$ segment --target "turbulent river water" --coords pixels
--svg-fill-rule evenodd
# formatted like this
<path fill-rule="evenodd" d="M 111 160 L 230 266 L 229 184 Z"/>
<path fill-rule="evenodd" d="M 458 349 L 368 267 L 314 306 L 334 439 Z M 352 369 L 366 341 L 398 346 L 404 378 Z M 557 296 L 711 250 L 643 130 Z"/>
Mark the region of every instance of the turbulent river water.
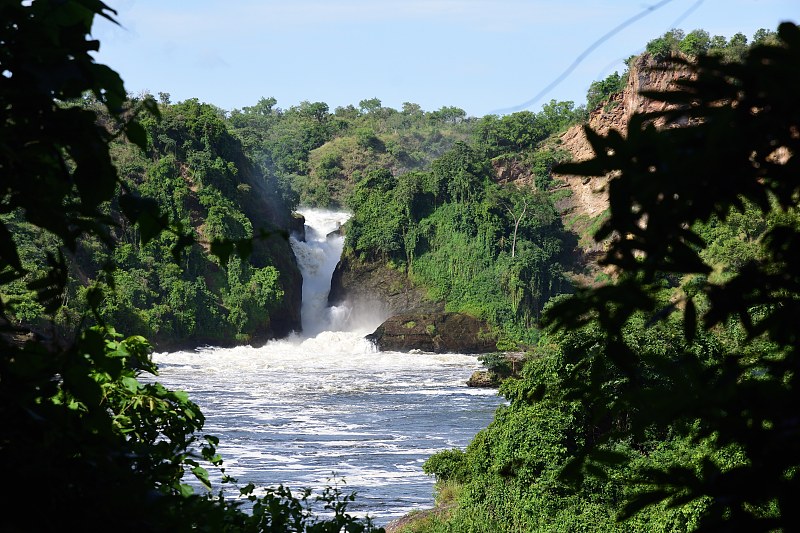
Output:
<path fill-rule="evenodd" d="M 204 432 L 218 436 L 227 473 L 237 478 L 241 485 L 251 482 L 260 488 L 282 485 L 291 487 L 319 489 L 336 481 L 345 492 L 356 491 L 358 496 L 349 509 L 355 514 L 371 516 L 381 525 L 414 509 L 429 507 L 433 502 L 433 481 L 420 468 L 427 457 L 443 448 L 464 447 L 475 434 L 489 423 L 495 409 L 502 403 L 495 390 L 466 388 L 465 381 L 481 365 L 474 355 L 380 352 L 364 339 L 384 318 L 379 312 L 326 306 L 331 274 L 342 250 L 342 237 L 329 234 L 347 219 L 347 213 L 305 209 L 307 241 L 291 241 L 304 276 L 303 333 L 259 347 L 205 348 L 196 351 L 154 354 L 160 373 L 158 380 L 170 388 L 186 390 L 207 416 Z"/>

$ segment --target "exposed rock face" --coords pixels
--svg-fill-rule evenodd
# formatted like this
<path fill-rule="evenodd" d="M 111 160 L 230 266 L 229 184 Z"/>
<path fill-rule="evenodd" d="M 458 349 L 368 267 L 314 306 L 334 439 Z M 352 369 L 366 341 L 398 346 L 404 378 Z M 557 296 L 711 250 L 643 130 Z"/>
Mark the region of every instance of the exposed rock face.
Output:
<path fill-rule="evenodd" d="M 535 187 L 535 180 L 533 172 L 529 166 L 516 159 L 507 159 L 505 160 L 497 160 L 492 162 L 493 169 L 495 174 L 495 179 L 498 183 L 503 184 L 513 183 L 519 186 L 523 186 L 533 188 Z"/>
<path fill-rule="evenodd" d="M 493 372 L 483 370 L 485 371 L 475 371 L 466 382 L 467 386 L 477 388 L 497 388 L 501 382 L 500 376 Z"/>
<path fill-rule="evenodd" d="M 338 228 L 328 233 L 325 237 L 329 239 L 335 237 L 344 237 L 345 235 L 345 229 L 344 231 L 345 226 L 341 225 Z"/>
<path fill-rule="evenodd" d="M 466 315 L 455 313 L 433 313 L 431 314 L 408 314 L 392 316 L 377 328 L 375 332 L 366 337 L 372 341 L 382 350 L 407 352 L 414 349 L 438 353 L 488 353 L 496 350 L 496 340 L 485 322 Z"/>
<path fill-rule="evenodd" d="M 672 89 L 676 80 L 688 77 L 689 73 L 687 69 L 671 70 L 657 70 L 657 64 L 647 53 L 636 58 L 630 68 L 628 81 L 624 91 L 613 96 L 609 102 L 591 112 L 588 123 L 589 128 L 602 135 L 606 135 L 611 129 L 626 135 L 630 118 L 635 113 L 663 111 L 666 107 L 665 103 L 652 100 L 641 95 L 640 91 L 664 91 Z M 574 220 L 583 219 L 586 226 L 593 219 L 603 214 L 608 207 L 608 201 L 606 187 L 610 176 L 588 178 L 575 176 L 557 175 L 555 179 L 563 183 L 562 187 L 569 188 L 573 194 L 559 202 L 558 206 L 565 217 Z M 585 135 L 583 125 L 575 125 L 561 136 L 561 147 L 571 152 L 573 161 L 584 161 L 595 155 Z M 579 226 L 572 229 L 579 233 L 584 229 Z"/>
<path fill-rule="evenodd" d="M 305 225 L 305 217 L 301 214 L 296 212 L 292 212 L 289 224 L 289 231 L 291 236 L 295 237 L 298 241 L 305 242 L 306 238 Z"/>
<path fill-rule="evenodd" d="M 404 270 L 392 269 L 383 263 L 362 261 L 350 255 L 344 255 L 337 265 L 332 278 L 328 301 L 329 305 L 340 305 L 347 300 L 357 308 L 374 309 L 386 316 L 395 314 L 412 313 L 428 313 L 444 311 L 443 303 L 430 300 L 423 289 L 413 286 Z"/>

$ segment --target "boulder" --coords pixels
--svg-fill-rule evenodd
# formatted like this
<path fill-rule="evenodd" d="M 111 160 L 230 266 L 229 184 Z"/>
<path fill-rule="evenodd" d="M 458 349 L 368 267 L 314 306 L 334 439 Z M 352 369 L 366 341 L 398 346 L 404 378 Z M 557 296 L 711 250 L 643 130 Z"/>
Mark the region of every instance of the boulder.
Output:
<path fill-rule="evenodd" d="M 377 328 L 375 332 L 367 336 L 380 350 L 407 352 L 413 350 L 440 353 L 466 353 L 471 354 L 488 353 L 496 350 L 496 339 L 486 322 L 464 314 L 443 312 L 424 314 L 401 314 L 392 316 Z"/>
<path fill-rule="evenodd" d="M 511 378 L 519 378 L 527 357 L 526 352 L 497 352 L 488 354 L 479 358 L 488 369 L 475 371 L 465 384 L 470 387 L 497 388 L 505 380 Z"/>
<path fill-rule="evenodd" d="M 296 212 L 292 212 L 290 219 L 289 231 L 291 236 L 295 237 L 298 241 L 305 242 L 306 238 L 305 225 L 305 217 L 301 214 Z"/>
<path fill-rule="evenodd" d="M 345 226 L 343 225 L 339 225 L 336 229 L 326 234 L 326 239 L 330 239 L 336 237 L 345 237 L 346 233 L 345 232 Z"/>
<path fill-rule="evenodd" d="M 475 371 L 466 382 L 467 386 L 479 388 L 497 388 L 502 380 L 498 375 L 490 371 L 484 370 L 482 371 Z"/>
<path fill-rule="evenodd" d="M 393 268 L 383 262 L 362 260 L 350 254 L 345 253 L 337 265 L 332 277 L 328 301 L 328 305 L 335 306 L 348 302 L 355 308 L 372 309 L 383 317 L 397 314 L 442 312 L 444 308 L 443 303 L 430 300 L 425 289 L 414 286 L 404 268 Z"/>

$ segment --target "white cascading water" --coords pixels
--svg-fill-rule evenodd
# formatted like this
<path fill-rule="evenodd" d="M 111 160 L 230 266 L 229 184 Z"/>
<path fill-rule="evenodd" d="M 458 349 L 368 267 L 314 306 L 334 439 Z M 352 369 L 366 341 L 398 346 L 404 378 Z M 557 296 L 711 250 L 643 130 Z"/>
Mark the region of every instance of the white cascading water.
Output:
<path fill-rule="evenodd" d="M 363 337 L 362 329 L 368 333 L 380 324 L 383 317 L 375 317 L 372 324 L 352 324 L 352 309 L 347 305 L 328 307 L 328 296 L 330 289 L 332 275 L 342 253 L 344 242 L 344 236 L 339 230 L 350 217 L 348 212 L 315 209 L 306 209 L 303 213 L 306 220 L 305 242 L 298 240 L 291 236 L 290 241 L 303 277 L 302 306 L 301 316 L 302 320 L 303 336 L 307 338 L 315 337 L 324 332 L 351 332 L 357 337 Z M 344 338 L 354 337 L 345 334 Z"/>
<path fill-rule="evenodd" d="M 465 381 L 481 364 L 472 355 L 380 352 L 364 338 L 385 318 L 373 312 L 360 313 L 367 320 L 354 320 L 358 312 L 345 305 L 335 308 L 326 307 L 331 275 L 342 251 L 343 237 L 327 235 L 348 219 L 348 213 L 306 209 L 306 242 L 291 241 L 304 277 L 302 317 L 303 332 L 259 347 L 204 348 L 193 351 L 154 354 L 159 370 L 158 380 L 171 389 L 186 390 L 207 416 L 204 432 L 218 436 L 226 471 L 244 485 L 251 481 L 261 489 L 283 484 L 294 489 L 309 487 L 317 490 L 329 484 L 333 476 L 346 482 L 342 489 L 359 493 L 349 510 L 355 514 L 369 514 L 381 525 L 410 511 L 433 505 L 433 480 L 422 473 L 421 464 L 436 450 L 465 446 L 475 434 L 489 423 L 496 407 L 503 402 L 493 390 L 466 388 Z"/>

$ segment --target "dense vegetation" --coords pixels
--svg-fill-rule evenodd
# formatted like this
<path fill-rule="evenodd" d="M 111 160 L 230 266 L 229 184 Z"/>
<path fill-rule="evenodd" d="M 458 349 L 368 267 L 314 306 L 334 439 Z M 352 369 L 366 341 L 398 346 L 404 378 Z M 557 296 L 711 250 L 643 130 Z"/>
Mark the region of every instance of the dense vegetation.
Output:
<path fill-rule="evenodd" d="M 265 172 L 286 185 L 293 202 L 320 207 L 345 206 L 348 195 L 359 176 L 382 168 L 396 174 L 425 167 L 456 141 L 466 138 L 471 122 L 463 110 L 448 106 L 433 112 L 425 112 L 416 104 L 406 103 L 401 111 L 382 106 L 378 98 L 362 100 L 357 108 L 351 105 L 337 108 L 331 113 L 327 104 L 320 102 L 305 102 L 285 110 L 278 108 L 275 98 L 262 98 L 255 106 L 232 110 L 228 121 L 237 136 L 241 139 L 246 150 Z"/>
<path fill-rule="evenodd" d="M 124 138 L 110 138 L 110 157 L 120 176 L 119 186 L 130 194 L 147 198 L 156 212 L 146 225 L 128 224 L 123 213 L 125 207 L 113 196 L 98 206 L 109 228 L 104 236 L 87 235 L 76 241 L 68 264 L 69 280 L 53 322 L 55 335 L 68 339 L 74 338 L 85 324 L 91 296 L 98 299 L 91 322 L 106 321 L 127 332 L 144 336 L 164 346 L 210 343 L 221 344 L 285 334 L 298 327 L 299 315 L 293 321 L 289 305 L 298 274 L 286 236 L 289 208 L 281 202 L 280 185 L 255 169 L 215 107 L 192 100 L 174 105 L 153 106 L 139 121 L 147 143 L 144 151 Z M 60 242 L 27 218 L 21 210 L 10 210 L 2 219 L 16 238 L 19 260 L 27 274 L 8 283 L 3 290 L 6 308 L 14 323 L 32 325 L 41 332 L 51 327 L 44 309 L 28 286 L 39 265 L 58 253 Z M 95 96 L 83 96 L 63 105 L 74 111 L 96 114 L 103 127 L 112 128 L 114 119 Z M 216 257 L 223 240 L 249 247 L 246 259 Z M 145 98 L 123 102 L 125 109 L 136 110 L 149 100 Z M 176 230 L 153 235 L 160 223 L 170 220 Z"/>
<path fill-rule="evenodd" d="M 150 155 L 146 129 L 135 117 L 145 109 L 158 117 L 158 108 L 151 98 L 129 105 L 121 78 L 111 69 L 95 63 L 90 54 L 99 44 L 88 39 L 95 16 L 113 17 L 113 11 L 99 1 L 26 2 L 0 1 L 0 118 L 0 168 L 4 180 L 0 206 L 0 274 L 4 293 L 0 303 L 0 467 L 8 481 L 0 490 L 4 502 L 14 502 L 0 515 L 0 529 L 11 532 L 69 530 L 98 531 L 373 531 L 370 521 L 355 519 L 346 512 L 351 497 L 331 488 L 316 499 L 306 492 L 295 496 L 282 487 L 256 497 L 252 484 L 240 488 L 241 500 L 211 493 L 208 468 L 222 468 L 214 437 L 200 434 L 205 418 L 185 393 L 168 391 L 158 383 L 143 384 L 136 378 L 142 373 L 155 373 L 148 342 L 141 335 L 125 338 L 103 319 L 109 291 L 95 283 L 85 289 L 85 303 L 96 325 L 79 327 L 71 339 L 46 338 L 8 318 L 10 310 L 33 309 L 53 317 L 70 295 L 69 273 L 85 266 L 88 248 L 131 265 L 142 259 L 141 249 L 154 245 L 188 271 L 187 255 L 198 236 L 190 231 L 181 215 L 181 186 L 164 188 L 173 194 L 174 221 L 161 213 L 157 202 L 138 193 L 112 163 L 112 142 L 123 138 Z M 227 205 L 212 187 L 241 168 L 226 161 L 212 122 L 202 120 L 203 110 L 191 114 L 192 103 L 182 109 L 190 116 L 184 124 L 202 124 L 207 140 L 196 134 L 175 148 L 172 159 L 157 155 L 158 183 L 173 184 L 183 156 L 200 160 L 194 168 L 199 190 L 210 189 L 211 206 Z M 232 251 L 251 251 L 240 238 L 251 231 L 233 206 L 219 215 L 220 238 L 207 243 L 220 265 L 230 265 Z M 254 294 L 272 305 L 273 272 L 250 270 L 264 290 Z M 113 259 L 101 266 L 107 288 L 119 274 Z M 330 513 L 327 519 L 318 519 L 309 509 L 315 499 Z M 26 243 L 37 242 L 43 260 L 33 264 Z M 183 477 L 192 476 L 210 492 L 196 494 Z M 246 267 L 227 268 L 228 273 L 242 282 Z M 127 250 L 115 237 L 135 235 Z M 87 93 L 93 101 L 87 105 L 73 105 Z M 149 174 L 143 170 L 141 185 L 146 189 Z M 235 483 L 222 470 L 224 483 Z"/>
<path fill-rule="evenodd" d="M 798 490 L 798 337 L 800 214 L 797 209 L 800 108 L 795 97 L 800 86 L 800 28 L 788 23 L 780 27 L 780 41 L 759 42 L 738 61 L 716 54 L 670 60 L 694 73 L 673 91 L 647 95 L 674 104 L 668 110 L 633 116 L 625 138 L 613 131 L 605 137 L 586 131 L 597 155 L 589 162 L 560 166 L 562 172 L 588 176 L 617 172 L 609 187 L 610 216 L 596 238 L 611 239 L 602 263 L 617 269 L 614 281 L 552 300 L 544 316 L 549 327 L 518 380 L 506 380 L 500 390 L 510 402 L 464 451 L 450 450 L 434 455 L 423 468 L 437 477 L 444 511 L 423 516 L 409 531 L 794 531 L 800 523 L 794 496 Z M 654 128 L 658 119 L 676 127 Z"/>
<path fill-rule="evenodd" d="M 488 321 L 499 329 L 505 342 L 533 342 L 540 310 L 547 299 L 570 288 L 565 273 L 574 245 L 562 227 L 552 196 L 550 170 L 563 154 L 545 145 L 545 141 L 582 116 L 582 110 L 575 110 L 572 104 L 551 102 L 540 113 L 522 112 L 503 117 L 487 116 L 475 122 L 470 142 L 459 142 L 431 163 L 430 170 L 416 170 L 395 175 L 384 169 L 360 174 L 347 203 L 354 215 L 348 226 L 346 252 L 363 261 L 389 262 L 393 268 L 403 269 L 414 283 L 426 287 L 431 298 L 446 302 L 446 310 L 466 313 Z M 534 168 L 528 175 L 530 185 L 501 185 L 496 167 L 504 164 Z"/>
<path fill-rule="evenodd" d="M 767 30 L 762 28 L 755 32 L 751 41 L 741 32 L 737 33 L 728 39 L 719 35 L 710 36 L 708 32 L 702 29 L 693 30 L 687 34 L 679 29 L 671 29 L 661 36 L 648 42 L 646 46 L 646 51 L 657 59 L 663 59 L 675 54 L 679 53 L 689 57 L 696 57 L 700 55 L 713 55 L 726 62 L 741 61 L 751 45 L 774 45 L 780 43 L 776 31 Z"/>
<path fill-rule="evenodd" d="M 538 111 L 472 119 L 456 107 L 427 112 L 408 102 L 399 112 L 371 99 L 332 111 L 321 101 L 280 110 L 272 97 L 232 113 L 192 100 L 172 104 L 168 95 L 129 97 L 115 72 L 90 58 L 98 43 L 87 39 L 95 16 L 113 17 L 113 10 L 97 1 L 32 2 L 0 1 L 0 85 L 2 197 L 0 201 L 0 377 L 0 466 L 10 481 L 2 490 L 5 502 L 29 495 L 37 512 L 2 514 L 3 531 L 50 530 L 371 531 L 373 526 L 346 513 L 351 496 L 330 488 L 319 499 L 332 518 L 316 518 L 310 493 L 293 494 L 281 487 L 258 498 L 251 484 L 240 488 L 241 501 L 211 492 L 209 468 L 219 468 L 228 485 L 214 436 L 202 435 L 203 415 L 185 394 L 138 381 L 140 373 L 155 373 L 150 343 L 242 342 L 285 333 L 298 326 L 291 299 L 297 298 L 297 272 L 286 237 L 298 204 L 351 208 L 346 252 L 351 258 L 399 270 L 451 310 L 472 314 L 495 325 L 502 349 L 525 343 L 532 351 L 521 376 L 500 387 L 508 403 L 466 449 L 434 454 L 423 468 L 439 480 L 439 498 L 452 505 L 411 526 L 418 531 L 683 531 L 699 529 L 794 530 L 800 522 L 794 499 L 798 482 L 797 392 L 800 230 L 798 167 L 800 31 L 791 24 L 747 39 L 673 30 L 648 44 L 649 53 L 695 72 L 671 93 L 649 95 L 675 105 L 666 111 L 633 117 L 627 137 L 587 133 L 597 157 L 559 170 L 589 177 L 612 172 L 609 216 L 596 238 L 609 240 L 603 264 L 616 269 L 612 282 L 573 289 L 568 274 L 577 242 L 561 225 L 552 169 L 566 160 L 556 135 L 585 117 L 586 109 L 554 100 Z M 589 87 L 587 110 L 596 109 L 624 85 L 627 73 L 615 73 Z M 188 476 L 210 490 L 195 495 Z M 682 127 L 654 128 L 657 119 Z"/>
<path fill-rule="evenodd" d="M 530 341 L 542 305 L 549 297 L 569 289 L 564 273 L 573 245 L 561 226 L 550 192 L 552 166 L 567 156 L 547 139 L 584 116 L 569 102 L 552 102 L 539 111 L 470 119 L 457 107 L 427 113 L 411 103 L 399 111 L 383 107 L 376 98 L 330 112 L 324 103 L 307 103 L 282 111 L 271 98 L 229 114 L 194 99 L 174 104 L 166 93 L 160 93 L 158 106 L 142 114 L 140 122 L 148 139 L 145 152 L 119 136 L 111 140 L 111 157 L 127 190 L 153 201 L 160 211 L 157 220 L 171 220 L 179 229 L 148 240 L 147 228 L 126 224 L 116 201 L 103 205 L 104 213 L 114 221 L 108 238 L 115 243 L 113 253 L 100 241 L 91 237 L 79 240 L 69 266 L 69 283 L 54 322 L 57 335 L 72 339 L 83 324 L 89 308 L 87 293 L 102 291 L 96 318 L 155 341 L 160 347 L 254 341 L 282 335 L 299 328 L 299 277 L 285 236 L 291 228 L 290 210 L 299 204 L 346 207 L 355 213 L 348 234 L 348 253 L 366 260 L 377 260 L 405 270 L 411 282 L 426 287 L 433 299 L 446 301 L 448 308 L 489 320 L 513 339 Z M 12 212 L 6 221 L 17 237 L 21 262 L 32 272 L 59 244 Z M 43 331 L 50 324 L 23 276 L 4 288 L 8 312 L 16 324 L 31 324 Z M 532 187 L 498 184 L 497 167 L 504 165 L 527 169 Z M 95 97 L 83 96 L 68 105 L 97 113 L 104 125 L 113 122 Z M 246 259 L 225 256 L 223 264 L 213 253 L 224 240 L 249 248 Z M 146 95 L 124 102 L 131 111 L 150 101 Z M 173 247 L 186 243 L 178 262 L 174 261 Z"/>

